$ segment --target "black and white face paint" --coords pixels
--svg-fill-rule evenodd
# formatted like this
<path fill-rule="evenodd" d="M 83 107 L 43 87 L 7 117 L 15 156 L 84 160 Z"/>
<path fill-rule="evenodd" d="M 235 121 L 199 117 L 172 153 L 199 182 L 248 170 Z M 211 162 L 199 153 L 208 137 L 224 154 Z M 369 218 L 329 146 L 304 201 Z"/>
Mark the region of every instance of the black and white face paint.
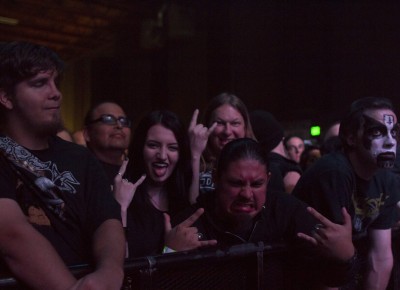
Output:
<path fill-rule="evenodd" d="M 364 129 L 364 133 L 363 137 L 364 143 L 365 148 L 369 151 L 371 155 L 376 161 L 377 166 L 381 168 L 389 168 L 393 167 L 396 155 L 396 146 L 397 142 L 396 140 L 399 128 L 398 124 L 395 121 L 395 116 L 388 114 L 384 114 L 382 120 L 377 120 L 369 116 L 364 115 L 365 120 Z"/>

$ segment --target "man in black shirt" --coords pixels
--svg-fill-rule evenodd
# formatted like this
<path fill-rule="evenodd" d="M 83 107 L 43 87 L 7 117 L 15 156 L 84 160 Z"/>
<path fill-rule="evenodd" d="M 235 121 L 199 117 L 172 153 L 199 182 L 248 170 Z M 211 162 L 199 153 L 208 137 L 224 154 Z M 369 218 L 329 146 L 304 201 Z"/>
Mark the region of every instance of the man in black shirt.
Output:
<path fill-rule="evenodd" d="M 352 104 L 350 110 L 341 122 L 339 134 L 343 145 L 343 152 L 336 152 L 326 155 L 314 164 L 315 165 L 302 175 L 293 192 L 294 195 L 319 211 L 335 223 L 342 223 L 341 208 L 345 207 L 352 217 L 353 231 L 353 240 L 360 256 L 365 262 L 361 271 L 363 278 L 356 280 L 345 289 L 385 289 L 392 269 L 393 261 L 391 246 L 391 228 L 394 221 L 395 206 L 398 199 L 397 194 L 396 181 L 391 172 L 385 169 L 392 167 L 396 156 L 396 139 L 398 130 L 397 119 L 390 101 L 382 98 L 364 98 L 356 101 Z"/>
<path fill-rule="evenodd" d="M 126 115 L 122 107 L 114 102 L 104 101 L 93 106 L 88 112 L 85 118 L 85 124 L 83 133 L 87 146 L 99 160 L 103 166 L 108 177 L 110 185 L 113 185 L 114 179 L 118 173 L 123 161 L 125 158 L 131 137 L 131 121 Z"/>
<path fill-rule="evenodd" d="M 200 197 L 197 204 L 176 218 L 176 223 L 180 223 L 173 229 L 167 229 L 166 245 L 170 248 L 176 250 L 187 250 L 204 246 L 211 240 L 216 240 L 218 248 L 223 248 L 245 243 L 287 244 L 291 250 L 295 247 L 288 260 L 282 258 L 276 260 L 277 265 L 289 266 L 295 264 L 297 270 L 291 267 L 290 276 L 286 281 L 269 280 L 268 289 L 286 289 L 283 282 L 295 282 L 295 277 L 301 280 L 303 284 L 292 285 L 296 289 L 310 289 L 314 286 L 326 283 L 331 286 L 340 285 L 351 274 L 354 264 L 354 249 L 351 239 L 351 223 L 349 215 L 344 211 L 343 216 L 347 222 L 342 225 L 334 224 L 311 209 L 307 209 L 305 204 L 292 196 L 279 192 L 267 191 L 267 185 L 270 178 L 265 152 L 257 142 L 251 139 L 245 138 L 232 141 L 223 147 L 218 163 L 216 175 L 217 181 L 215 191 Z M 313 231 L 322 225 L 325 229 L 320 229 L 318 237 Z M 186 220 L 189 215 L 194 213 L 197 208 L 204 208 L 204 213 L 198 209 L 196 213 Z M 300 238 L 304 238 L 313 243 L 315 247 Z"/>
<path fill-rule="evenodd" d="M 267 153 L 269 164 L 269 169 L 271 173 L 271 178 L 268 184 L 268 189 L 270 190 L 282 192 L 291 193 L 301 175 L 302 171 L 299 165 L 295 161 L 291 160 L 286 150 L 283 142 L 284 136 L 284 129 L 271 113 L 263 110 L 257 110 L 250 113 L 250 118 L 253 130 L 256 138 L 261 144 L 263 146 Z"/>
<path fill-rule="evenodd" d="M 118 290 L 122 286 L 124 253 L 124 235 L 120 219 L 120 210 L 109 189 L 104 172 L 96 159 L 83 147 L 63 140 L 55 135 L 61 121 L 61 104 L 62 96 L 58 87 L 63 64 L 56 54 L 48 48 L 29 43 L 15 42 L 0 45 L 0 115 L 3 119 L 0 137 L 0 246 L 1 258 L 17 278 L 33 289 L 77 289 Z M 66 266 L 76 263 L 91 263 L 95 270 L 78 281 L 74 278 Z"/>

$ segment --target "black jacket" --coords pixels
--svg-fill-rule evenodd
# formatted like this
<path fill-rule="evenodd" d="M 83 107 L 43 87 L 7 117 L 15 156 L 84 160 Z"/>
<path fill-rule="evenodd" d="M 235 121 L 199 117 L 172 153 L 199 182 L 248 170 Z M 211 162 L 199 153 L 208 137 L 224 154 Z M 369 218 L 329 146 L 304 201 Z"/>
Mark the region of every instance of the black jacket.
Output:
<path fill-rule="evenodd" d="M 224 249 L 238 244 L 263 242 L 274 248 L 285 244 L 287 251 L 277 256 L 265 257 L 267 262 L 265 275 L 267 283 L 267 289 L 311 289 L 312 285 L 320 283 L 332 286 L 344 284 L 352 275 L 354 268 L 354 264 L 343 264 L 320 257 L 313 246 L 297 237 L 297 233 L 302 232 L 310 235 L 317 221 L 307 212 L 305 204 L 292 196 L 284 193 L 268 192 L 265 206 L 255 218 L 253 223 L 248 232 L 238 235 L 224 229 L 224 224 L 215 214 L 215 191 L 200 197 L 195 205 L 178 215 L 173 221 L 173 225 L 178 224 L 194 213 L 197 208 L 203 207 L 206 212 L 192 225 L 198 228 L 198 232 L 203 234 L 203 239 L 216 239 L 218 243 L 217 248 Z"/>

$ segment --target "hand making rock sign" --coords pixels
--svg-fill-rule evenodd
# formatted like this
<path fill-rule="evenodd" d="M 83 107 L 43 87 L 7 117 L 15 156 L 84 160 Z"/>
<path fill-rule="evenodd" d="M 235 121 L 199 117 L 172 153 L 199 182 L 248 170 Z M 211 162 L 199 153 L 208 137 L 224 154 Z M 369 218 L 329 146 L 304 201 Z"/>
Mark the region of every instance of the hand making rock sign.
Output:
<path fill-rule="evenodd" d="M 325 256 L 334 258 L 341 261 L 349 261 L 355 254 L 355 249 L 352 240 L 352 223 L 351 218 L 347 211 L 343 206 L 342 213 L 344 221 L 342 225 L 331 222 L 328 218 L 325 217 L 312 207 L 308 207 L 307 209 L 309 213 L 313 215 L 319 222 L 315 227 L 312 236 L 302 233 L 298 233 L 298 237 L 308 241 L 318 247 Z"/>
<path fill-rule="evenodd" d="M 200 160 L 203 153 L 207 145 L 208 139 L 217 126 L 216 122 L 213 123 L 210 128 L 208 128 L 202 124 L 197 123 L 199 112 L 197 108 L 193 114 L 188 130 L 188 132 L 190 143 L 192 163 L 192 168 L 193 174 L 192 183 L 190 189 L 190 195 L 189 199 L 192 204 L 195 203 L 197 198 L 199 194 L 199 187 L 200 165 Z"/>
<path fill-rule="evenodd" d="M 202 240 L 203 234 L 198 232 L 198 230 L 196 227 L 192 226 L 204 212 L 204 208 L 199 208 L 190 216 L 185 220 L 173 228 L 171 228 L 170 218 L 168 214 L 164 213 L 165 223 L 165 244 L 167 247 L 176 251 L 182 251 L 195 249 L 200 247 L 211 246 L 218 244 L 216 240 Z"/>
<path fill-rule="evenodd" d="M 123 178 L 127 165 L 129 161 L 125 159 L 122 164 L 118 173 L 114 179 L 114 186 L 113 191 L 115 198 L 121 206 L 121 213 L 122 223 L 125 228 L 126 224 L 126 212 L 133 198 L 137 188 L 142 184 L 146 177 L 146 175 L 142 175 L 135 183 L 130 182 L 125 178 Z"/>

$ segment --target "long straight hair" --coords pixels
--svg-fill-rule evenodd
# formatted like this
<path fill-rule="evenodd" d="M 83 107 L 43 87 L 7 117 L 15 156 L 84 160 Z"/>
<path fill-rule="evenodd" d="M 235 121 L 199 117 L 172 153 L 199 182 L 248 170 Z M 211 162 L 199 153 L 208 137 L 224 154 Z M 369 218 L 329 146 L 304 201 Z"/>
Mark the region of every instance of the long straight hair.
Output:
<path fill-rule="evenodd" d="M 255 139 L 251 124 L 249 115 L 248 110 L 246 106 L 240 98 L 233 94 L 224 92 L 218 95 L 213 98 L 208 104 L 205 110 L 203 120 L 204 124 L 209 127 L 212 125 L 212 121 L 215 110 L 224 105 L 228 105 L 232 107 L 238 111 L 241 115 L 244 121 L 245 131 L 245 137 Z M 210 146 L 209 141 L 204 153 L 204 162 L 202 170 L 210 169 L 214 169 L 215 164 L 218 157 L 219 156 L 215 156 L 214 150 Z"/>
<path fill-rule="evenodd" d="M 167 192 L 169 208 L 169 212 L 173 214 L 189 205 L 189 201 L 188 196 L 190 184 L 192 177 L 192 172 L 190 164 L 190 150 L 188 136 L 185 127 L 176 114 L 170 111 L 164 110 L 159 110 L 148 113 L 139 123 L 134 132 L 132 141 L 128 151 L 129 162 L 127 167 L 126 174 L 132 181 L 138 180 L 145 172 L 145 165 L 143 155 L 143 151 L 149 129 L 155 125 L 159 124 L 172 131 L 177 141 L 179 149 L 179 157 L 176 166 L 171 175 L 166 182 L 165 188 Z"/>

